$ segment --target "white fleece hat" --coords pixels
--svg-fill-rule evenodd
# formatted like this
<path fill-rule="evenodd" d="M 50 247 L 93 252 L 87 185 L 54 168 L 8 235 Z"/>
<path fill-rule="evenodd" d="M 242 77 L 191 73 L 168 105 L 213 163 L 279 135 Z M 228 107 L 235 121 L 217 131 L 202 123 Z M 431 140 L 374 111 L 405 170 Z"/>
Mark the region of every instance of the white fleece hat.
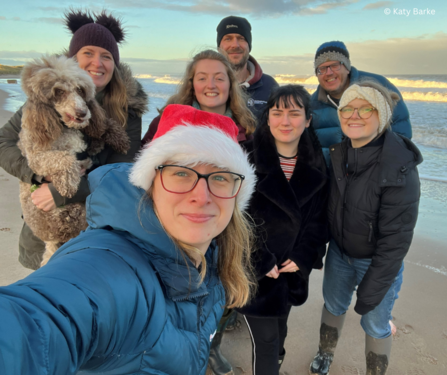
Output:
<path fill-rule="evenodd" d="M 356 84 L 352 84 L 348 89 L 346 89 L 341 98 L 339 104 L 339 110 L 347 105 L 353 100 L 358 99 L 362 99 L 368 101 L 373 107 L 377 109 L 379 117 L 379 126 L 378 133 L 380 134 L 391 118 L 392 112 L 390 106 L 386 100 L 380 92 L 373 88 L 369 87 L 360 86 Z M 337 111 L 340 120 L 341 122 L 340 111 Z"/>
<path fill-rule="evenodd" d="M 173 104 L 167 106 L 163 113 L 156 133 L 153 139 L 139 154 L 129 176 L 130 183 L 147 191 L 151 186 L 156 174 L 156 167 L 168 161 L 172 163 L 187 166 L 195 165 L 201 163 L 210 164 L 245 176 L 239 193 L 236 198 L 240 210 L 245 210 L 254 190 L 256 180 L 254 168 L 249 162 L 246 154 L 237 142 L 238 127 L 229 117 L 198 110 L 190 106 Z"/>

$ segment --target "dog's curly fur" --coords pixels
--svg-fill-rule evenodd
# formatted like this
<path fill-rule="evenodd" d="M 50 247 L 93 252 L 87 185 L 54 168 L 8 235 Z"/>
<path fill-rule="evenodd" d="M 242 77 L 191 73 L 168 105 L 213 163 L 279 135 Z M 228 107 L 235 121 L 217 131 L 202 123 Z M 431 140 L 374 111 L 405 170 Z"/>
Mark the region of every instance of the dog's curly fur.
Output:
<path fill-rule="evenodd" d="M 19 146 L 31 169 L 38 175 L 51 177 L 54 187 L 62 196 L 71 197 L 76 193 L 80 182 L 80 170 L 92 167 L 92 159 L 77 160 L 77 155 L 86 151 L 90 156 L 99 153 L 106 143 L 119 153 L 126 153 L 130 145 L 129 139 L 124 129 L 111 119 L 107 119 L 104 111 L 95 100 L 95 86 L 88 73 L 78 67 L 76 62 L 64 56 L 46 56 L 26 65 L 22 72 L 22 87 L 28 98 L 23 110 L 22 125 Z M 20 181 L 20 197 L 24 219 L 35 235 L 45 242 L 46 248 L 43 258 L 42 265 L 46 263 L 60 245 L 75 237 L 87 227 L 84 203 L 74 203 L 45 212 L 37 208 L 31 201 L 31 185 Z M 85 140 L 85 134 L 92 140 L 88 146 Z"/>

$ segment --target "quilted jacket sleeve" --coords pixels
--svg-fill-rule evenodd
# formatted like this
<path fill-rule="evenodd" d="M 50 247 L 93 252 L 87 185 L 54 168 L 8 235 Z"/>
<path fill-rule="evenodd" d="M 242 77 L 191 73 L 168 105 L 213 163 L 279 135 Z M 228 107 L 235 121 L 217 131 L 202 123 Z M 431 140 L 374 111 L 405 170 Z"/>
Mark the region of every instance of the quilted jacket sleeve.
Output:
<path fill-rule="evenodd" d="M 395 187 L 386 187 L 382 193 L 377 232 L 377 245 L 375 253 L 372 258 L 372 262 L 357 290 L 357 302 L 354 310 L 361 315 L 365 314 L 374 309 L 382 300 L 392 284 L 400 269 L 411 244 L 417 219 L 420 194 L 420 184 L 417 170 L 413 170 L 411 175 L 407 179 L 407 183 L 404 189 Z"/>

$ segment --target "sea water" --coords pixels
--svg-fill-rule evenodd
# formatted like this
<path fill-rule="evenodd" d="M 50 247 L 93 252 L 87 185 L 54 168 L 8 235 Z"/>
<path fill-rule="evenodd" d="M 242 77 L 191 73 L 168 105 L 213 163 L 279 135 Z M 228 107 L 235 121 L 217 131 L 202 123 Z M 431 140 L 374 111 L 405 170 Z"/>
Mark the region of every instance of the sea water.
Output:
<path fill-rule="evenodd" d="M 421 151 L 425 161 L 418 167 L 421 178 L 437 180 L 447 182 L 447 75 L 388 75 L 387 78 L 400 90 L 410 113 L 413 132 L 413 140 Z M 145 134 L 152 119 L 158 115 L 158 110 L 165 105 L 166 101 L 176 90 L 181 76 L 156 76 L 144 75 L 136 77 L 142 85 L 149 97 L 149 110 L 143 117 L 143 135 Z M 21 89 L 19 79 L 17 84 L 7 84 L 6 79 L 0 79 L 0 89 L 8 93 L 10 97 L 5 101 L 4 109 L 13 112 L 17 111 L 26 100 L 26 96 Z M 276 75 L 275 79 L 281 84 L 294 83 L 303 84 L 311 93 L 316 89 L 318 82 L 315 76 L 310 77 L 286 75 Z"/>

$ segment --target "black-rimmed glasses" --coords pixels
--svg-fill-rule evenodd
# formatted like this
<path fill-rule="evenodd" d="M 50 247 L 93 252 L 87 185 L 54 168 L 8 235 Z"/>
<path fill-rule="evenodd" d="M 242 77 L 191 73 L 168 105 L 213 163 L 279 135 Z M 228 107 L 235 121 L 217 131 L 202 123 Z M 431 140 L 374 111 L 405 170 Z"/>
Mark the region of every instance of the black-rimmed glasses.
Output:
<path fill-rule="evenodd" d="M 350 119 L 353 115 L 356 110 L 357 110 L 358 116 L 363 119 L 367 119 L 371 117 L 374 111 L 377 109 L 371 106 L 364 106 L 359 108 L 355 108 L 347 106 L 342 108 L 339 111 L 342 118 L 346 119 Z"/>
<path fill-rule="evenodd" d="M 327 66 L 321 66 L 316 69 L 316 71 L 318 75 L 322 75 L 326 74 L 328 68 L 330 68 L 332 72 L 335 72 L 340 70 L 341 69 L 341 65 L 343 65 L 343 62 L 337 62 Z"/>
<path fill-rule="evenodd" d="M 166 191 L 177 194 L 182 194 L 187 193 L 193 190 L 197 184 L 200 178 L 204 178 L 207 183 L 208 189 L 210 193 L 219 198 L 227 199 L 234 198 L 239 192 L 245 176 L 233 172 L 223 171 L 214 172 L 207 174 L 201 174 L 191 168 L 174 165 L 161 165 L 155 168 L 160 171 L 161 181 L 163 187 Z"/>

